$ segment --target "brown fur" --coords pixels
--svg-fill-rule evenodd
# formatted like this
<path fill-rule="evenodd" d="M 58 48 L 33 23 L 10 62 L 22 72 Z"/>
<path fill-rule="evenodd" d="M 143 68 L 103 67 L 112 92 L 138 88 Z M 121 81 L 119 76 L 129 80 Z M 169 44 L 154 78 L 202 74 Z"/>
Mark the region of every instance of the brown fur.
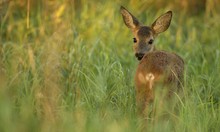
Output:
<path fill-rule="evenodd" d="M 166 88 L 168 92 L 168 96 L 171 96 L 173 92 L 176 92 L 181 90 L 183 80 L 184 68 L 184 62 L 182 58 L 174 53 L 170 53 L 166 51 L 156 50 L 152 42 L 158 34 L 163 32 L 167 30 L 170 24 L 172 17 L 172 12 L 170 11 L 162 15 L 156 19 L 154 23 L 150 26 L 145 26 L 140 23 L 128 10 L 121 6 L 121 13 L 123 17 L 125 23 L 132 31 L 137 41 L 135 41 L 134 48 L 135 54 L 140 62 L 137 68 L 135 77 L 136 97 L 137 104 L 139 112 L 144 114 L 146 113 L 148 104 L 154 100 L 154 91 L 157 86 L 161 86 L 158 88 Z"/>
<path fill-rule="evenodd" d="M 152 51 L 154 52 L 147 53 L 140 62 L 137 69 L 135 77 L 136 95 L 138 108 L 140 113 L 146 112 L 146 108 L 149 103 L 153 101 L 154 95 L 154 86 L 152 89 L 149 85 L 150 81 L 149 81 L 144 78 L 142 82 L 142 80 L 139 76 L 140 74 L 144 75 L 141 77 L 145 77 L 149 74 L 153 74 L 154 78 L 151 83 L 154 85 L 161 84 L 166 87 L 169 88 L 169 95 L 172 95 L 172 92 L 179 91 L 181 90 L 181 84 L 183 79 L 184 63 L 183 59 L 178 56 L 178 55 L 171 53 L 170 53 L 163 51 Z"/>

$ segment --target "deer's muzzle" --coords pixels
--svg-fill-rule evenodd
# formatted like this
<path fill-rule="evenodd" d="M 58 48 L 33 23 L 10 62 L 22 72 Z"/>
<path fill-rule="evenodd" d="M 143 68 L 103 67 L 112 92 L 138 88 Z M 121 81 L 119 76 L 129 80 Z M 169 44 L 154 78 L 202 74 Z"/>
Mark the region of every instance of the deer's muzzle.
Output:
<path fill-rule="evenodd" d="M 139 61 L 140 60 L 143 58 L 144 54 L 142 53 L 135 53 L 135 55 Z"/>

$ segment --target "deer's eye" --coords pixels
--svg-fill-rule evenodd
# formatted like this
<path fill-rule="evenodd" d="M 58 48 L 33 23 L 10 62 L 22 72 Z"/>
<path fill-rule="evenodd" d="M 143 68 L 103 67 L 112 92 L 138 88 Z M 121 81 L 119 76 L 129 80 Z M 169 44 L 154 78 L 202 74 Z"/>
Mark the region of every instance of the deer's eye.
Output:
<path fill-rule="evenodd" d="M 153 44 L 153 39 L 150 39 L 151 40 L 147 43 L 152 44 Z"/>
<path fill-rule="evenodd" d="M 133 38 L 133 42 L 136 43 L 137 42 L 136 38 Z"/>

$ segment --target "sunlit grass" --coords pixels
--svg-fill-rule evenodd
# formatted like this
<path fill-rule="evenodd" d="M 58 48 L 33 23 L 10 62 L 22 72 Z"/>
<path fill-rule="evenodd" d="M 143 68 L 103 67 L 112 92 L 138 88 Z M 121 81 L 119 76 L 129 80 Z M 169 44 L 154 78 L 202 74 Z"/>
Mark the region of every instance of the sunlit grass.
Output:
<path fill-rule="evenodd" d="M 190 6 L 182 12 L 176 6 L 184 6 L 175 1 L 161 2 L 163 1 L 140 1 L 139 3 L 133 0 L 123 2 L 91 1 L 84 0 L 76 2 L 63 0 L 55 1 L 30 1 L 29 18 L 27 15 L 27 1 L 22 0 L 10 2 L 5 15 L 1 17 L 0 44 L 0 131 L 115 131 L 139 131 L 145 126 L 150 131 L 216 131 L 220 130 L 220 108 L 219 104 L 220 86 L 220 40 L 219 9 L 214 8 L 217 3 L 206 2 L 206 10 L 193 11 Z M 179 102 L 174 105 L 172 109 L 166 107 L 161 108 L 156 104 L 152 106 L 166 112 L 167 116 L 163 119 L 162 114 L 158 114 L 156 119 L 150 117 L 147 125 L 136 115 L 135 92 L 133 77 L 138 63 L 134 56 L 132 48 L 132 35 L 130 31 L 123 23 L 119 10 L 120 4 L 128 7 L 143 23 L 151 24 L 158 15 L 168 10 L 174 10 L 173 20 L 169 29 L 164 33 L 159 36 L 155 43 L 157 48 L 177 53 L 185 59 L 185 75 L 184 98 L 180 98 L 176 95 Z"/>

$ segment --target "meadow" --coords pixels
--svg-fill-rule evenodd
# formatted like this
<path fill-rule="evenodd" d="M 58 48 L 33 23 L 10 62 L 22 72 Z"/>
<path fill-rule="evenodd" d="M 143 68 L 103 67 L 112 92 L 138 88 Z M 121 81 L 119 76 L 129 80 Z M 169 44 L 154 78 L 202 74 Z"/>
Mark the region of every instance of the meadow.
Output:
<path fill-rule="evenodd" d="M 175 0 L 142 0 L 138 1 L 132 0 L 114 1 L 90 0 L 19 0 L 7 2 L 0 0 L 0 132 L 22 132 L 27 131 L 36 132 L 61 132 L 65 131 L 88 132 L 130 132 L 141 131 L 142 120 L 137 116 L 136 111 L 134 80 L 134 75 L 138 62 L 133 53 L 133 37 L 131 32 L 124 24 L 120 12 L 120 5 L 124 6 L 128 9 L 142 22 L 149 25 L 161 14 L 169 10 L 173 10 L 173 17 L 170 28 L 165 32 L 158 36 L 155 42 L 157 49 L 161 49 L 179 54 L 185 61 L 184 98 L 179 98 L 179 103 L 175 104 L 178 112 L 172 109 L 167 109 L 168 118 L 164 120 L 149 119 L 146 131 L 159 132 L 168 132 L 172 131 L 183 132 L 216 132 L 220 130 L 220 25 L 220 2 L 216 0 L 196 0 L 192 2 L 188 0 L 179 1 Z"/>

